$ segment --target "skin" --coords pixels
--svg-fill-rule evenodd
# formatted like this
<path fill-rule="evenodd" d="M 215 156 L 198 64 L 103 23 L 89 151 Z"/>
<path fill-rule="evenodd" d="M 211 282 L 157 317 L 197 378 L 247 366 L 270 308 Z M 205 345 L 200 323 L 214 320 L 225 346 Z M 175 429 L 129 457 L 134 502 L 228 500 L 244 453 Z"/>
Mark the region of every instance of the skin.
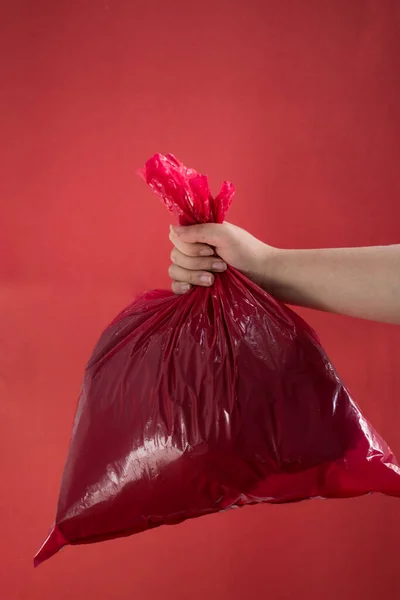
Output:
<path fill-rule="evenodd" d="M 172 263 L 169 269 L 173 292 L 177 294 L 186 293 L 194 285 L 211 286 L 217 274 L 224 271 L 229 265 L 239 270 L 271 294 L 285 303 L 345 315 L 400 325 L 400 245 L 376 247 L 303 250 L 283 250 L 272 247 L 255 238 L 248 232 L 229 223 L 196 225 L 189 227 L 171 227 L 170 239 L 174 247 L 171 254 Z"/>

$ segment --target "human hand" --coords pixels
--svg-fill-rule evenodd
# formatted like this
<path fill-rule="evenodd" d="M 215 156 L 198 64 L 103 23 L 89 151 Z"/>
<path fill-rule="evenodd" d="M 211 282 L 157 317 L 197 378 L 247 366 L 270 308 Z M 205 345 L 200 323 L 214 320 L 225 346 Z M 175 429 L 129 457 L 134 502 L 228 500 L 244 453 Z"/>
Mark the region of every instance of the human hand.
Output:
<path fill-rule="evenodd" d="M 185 227 L 171 227 L 170 239 L 174 246 L 171 255 L 172 264 L 169 269 L 169 274 L 172 280 L 172 289 L 175 294 L 184 294 L 194 285 L 209 287 L 214 283 L 215 278 L 214 273 L 219 273 L 225 271 L 229 265 L 237 269 L 261 286 L 265 284 L 267 276 L 269 259 L 274 255 L 276 250 L 260 241 L 244 230 L 228 223 L 218 224 L 209 223 Z"/>

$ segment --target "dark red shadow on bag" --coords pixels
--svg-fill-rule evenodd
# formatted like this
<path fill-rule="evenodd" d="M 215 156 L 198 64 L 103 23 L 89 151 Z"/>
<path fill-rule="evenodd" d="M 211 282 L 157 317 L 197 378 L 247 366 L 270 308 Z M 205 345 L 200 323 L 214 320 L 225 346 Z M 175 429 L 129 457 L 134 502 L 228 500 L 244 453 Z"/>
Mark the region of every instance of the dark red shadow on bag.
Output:
<path fill-rule="evenodd" d="M 60 492 L 55 526 L 35 558 L 35 566 L 52 556 L 64 545 L 88 543 L 137 533 L 164 524 L 169 524 L 239 506 L 263 502 L 289 502 L 318 497 L 329 498 L 357 496 L 376 491 L 400 497 L 400 470 L 389 448 L 364 418 L 327 358 L 314 332 L 300 317 L 232 268 L 218 276 L 213 288 L 195 288 L 182 297 L 158 290 L 145 294 L 125 309 L 103 333 L 87 366 Z M 184 166 L 172 156 L 156 155 L 148 161 L 142 175 L 171 211 L 178 215 L 181 224 L 223 222 L 234 192 L 233 186 L 225 182 L 217 198 L 211 198 L 207 178 Z"/>

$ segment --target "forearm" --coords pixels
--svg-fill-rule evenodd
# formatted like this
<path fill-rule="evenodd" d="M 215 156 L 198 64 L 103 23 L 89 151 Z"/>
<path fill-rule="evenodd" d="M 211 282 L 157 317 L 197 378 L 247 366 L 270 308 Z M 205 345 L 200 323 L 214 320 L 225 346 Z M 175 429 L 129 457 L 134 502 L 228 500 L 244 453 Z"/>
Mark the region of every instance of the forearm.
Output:
<path fill-rule="evenodd" d="M 331 312 L 368 319 L 400 324 L 400 245 L 378 247 L 305 250 L 278 250 L 266 269 L 265 288 L 286 303 Z"/>

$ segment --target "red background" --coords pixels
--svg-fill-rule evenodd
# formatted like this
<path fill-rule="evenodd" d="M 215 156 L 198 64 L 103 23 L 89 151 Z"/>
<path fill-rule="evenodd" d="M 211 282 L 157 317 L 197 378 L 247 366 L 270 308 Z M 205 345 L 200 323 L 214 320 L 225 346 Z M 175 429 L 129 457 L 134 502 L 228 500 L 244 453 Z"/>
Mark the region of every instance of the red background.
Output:
<path fill-rule="evenodd" d="M 377 496 L 345 501 L 314 501 L 288 506 L 260 506 L 222 514 L 107 543 L 67 549 L 35 571 L 31 560 L 52 522 L 84 364 L 102 328 L 139 290 L 168 284 L 167 212 L 134 173 L 154 151 L 173 152 L 189 165 L 209 174 L 215 190 L 223 177 L 234 181 L 238 191 L 229 219 L 279 247 L 307 247 L 396 243 L 400 237 L 400 4 L 395 0 L 327 0 L 281 1 L 205 0 L 201 2 L 149 0 L 2 0 L 1 5 L 1 142 L 0 331 L 1 595 L 5 600 L 128 599 L 148 600 L 335 599 L 399 599 L 398 565 L 400 501 Z M 400 455 L 400 375 L 399 362 L 400 328 L 303 311 L 320 334 L 331 357 L 365 413 Z"/>

